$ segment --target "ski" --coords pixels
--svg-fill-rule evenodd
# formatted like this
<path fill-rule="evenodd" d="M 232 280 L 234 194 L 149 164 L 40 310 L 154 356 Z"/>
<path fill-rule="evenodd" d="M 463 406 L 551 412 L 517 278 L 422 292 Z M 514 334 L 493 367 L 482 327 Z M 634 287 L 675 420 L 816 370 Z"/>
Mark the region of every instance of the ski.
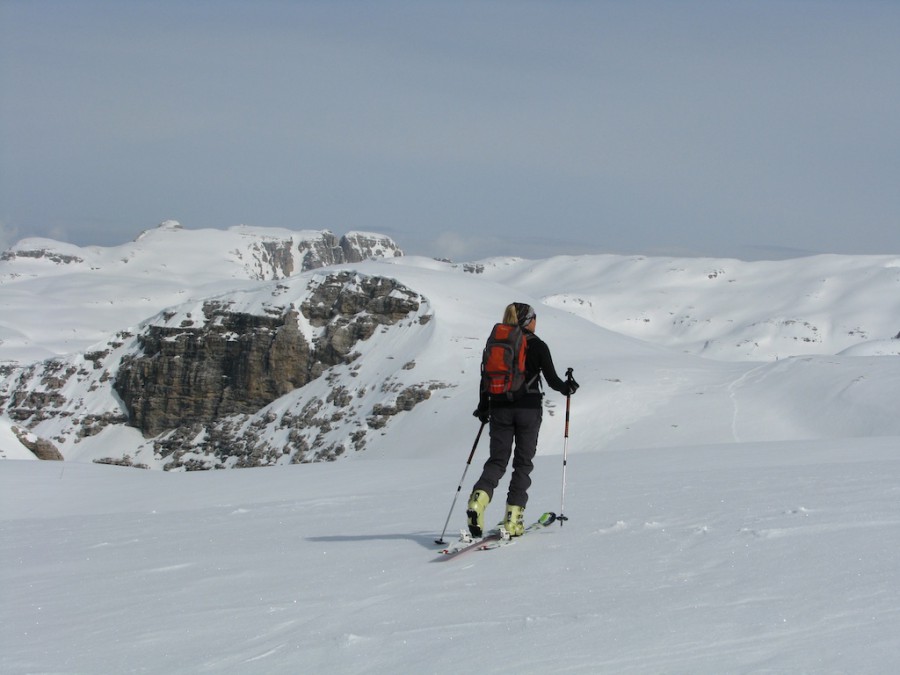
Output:
<path fill-rule="evenodd" d="M 502 527 L 490 530 L 484 537 L 474 538 L 465 530 L 460 531 L 460 539 L 446 548 L 442 549 L 439 556 L 435 561 L 447 561 L 473 551 L 482 550 L 489 550 L 513 543 L 518 537 L 514 538 Z M 556 515 L 550 511 L 541 515 L 538 520 L 526 527 L 525 533 L 545 528 L 556 521 Z"/>
<path fill-rule="evenodd" d="M 467 531 L 463 530 L 460 534 L 460 539 L 446 548 L 442 549 L 439 556 L 435 561 L 447 561 L 469 552 L 477 550 L 482 546 L 498 540 L 503 536 L 501 530 L 493 530 L 484 536 L 479 538 L 472 538 Z"/>
<path fill-rule="evenodd" d="M 501 527 L 501 537 L 488 541 L 482 541 L 478 549 L 482 551 L 491 550 L 514 544 L 518 540 L 527 533 L 542 530 L 558 520 L 555 513 L 551 512 L 546 512 L 540 516 L 540 518 L 526 527 L 523 533 L 520 537 L 511 537 Z"/>

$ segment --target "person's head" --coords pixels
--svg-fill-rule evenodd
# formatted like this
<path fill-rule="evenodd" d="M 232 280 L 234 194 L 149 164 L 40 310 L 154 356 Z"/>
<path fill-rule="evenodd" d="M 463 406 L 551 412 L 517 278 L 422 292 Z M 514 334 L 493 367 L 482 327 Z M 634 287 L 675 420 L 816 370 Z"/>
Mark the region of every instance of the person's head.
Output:
<path fill-rule="evenodd" d="M 504 313 L 503 322 L 508 325 L 517 325 L 524 329 L 533 330 L 536 317 L 534 309 L 529 304 L 516 302 L 508 305 Z"/>

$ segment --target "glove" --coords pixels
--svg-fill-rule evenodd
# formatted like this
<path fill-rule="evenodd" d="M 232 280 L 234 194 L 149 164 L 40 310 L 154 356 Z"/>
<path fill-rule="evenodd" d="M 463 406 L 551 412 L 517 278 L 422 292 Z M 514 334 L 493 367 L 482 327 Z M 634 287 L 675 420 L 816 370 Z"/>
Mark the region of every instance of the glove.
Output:
<path fill-rule="evenodd" d="M 566 396 L 570 396 L 574 394 L 580 386 L 574 379 L 571 378 L 565 382 L 563 386 L 562 394 Z"/>
<path fill-rule="evenodd" d="M 477 417 L 482 424 L 488 424 L 490 417 L 489 411 L 487 408 L 483 408 L 479 407 L 473 412 L 473 416 Z"/>

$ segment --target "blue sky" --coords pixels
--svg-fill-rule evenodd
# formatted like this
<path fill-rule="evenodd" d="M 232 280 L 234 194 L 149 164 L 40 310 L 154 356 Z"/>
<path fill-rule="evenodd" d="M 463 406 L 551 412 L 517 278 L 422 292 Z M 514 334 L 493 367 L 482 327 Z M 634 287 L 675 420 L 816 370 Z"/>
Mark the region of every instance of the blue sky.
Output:
<path fill-rule="evenodd" d="M 604 252 L 763 258 L 814 252 L 900 254 L 900 2 L 863 0 L 693 1 L 274 2 L 269 0 L 198 2 L 0 0 L 0 244 L 6 246 L 26 236 L 46 236 L 82 245 L 122 243 L 169 217 L 189 228 L 254 225 L 335 231 L 366 230 L 390 234 L 407 252 L 468 260 L 497 254 L 540 258 L 559 253 Z"/>

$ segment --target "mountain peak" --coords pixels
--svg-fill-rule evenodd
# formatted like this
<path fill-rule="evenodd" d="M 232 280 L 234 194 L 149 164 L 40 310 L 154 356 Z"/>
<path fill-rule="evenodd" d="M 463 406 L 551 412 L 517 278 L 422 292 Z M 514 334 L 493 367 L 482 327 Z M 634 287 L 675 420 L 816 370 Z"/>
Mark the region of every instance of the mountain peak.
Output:
<path fill-rule="evenodd" d="M 155 236 L 161 233 L 184 230 L 183 226 L 178 220 L 168 219 L 161 222 L 155 227 L 142 231 L 134 240 L 134 242 L 141 241 L 152 235 Z"/>

